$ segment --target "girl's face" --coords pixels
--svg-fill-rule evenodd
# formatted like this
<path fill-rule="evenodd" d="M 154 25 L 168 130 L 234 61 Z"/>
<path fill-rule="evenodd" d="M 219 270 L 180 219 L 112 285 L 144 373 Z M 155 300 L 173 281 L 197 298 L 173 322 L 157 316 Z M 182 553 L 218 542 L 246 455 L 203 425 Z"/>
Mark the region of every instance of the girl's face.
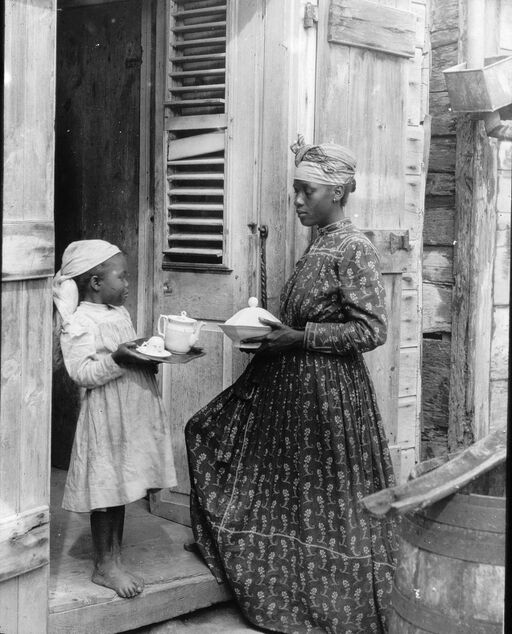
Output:
<path fill-rule="evenodd" d="M 112 257 L 103 264 L 103 270 L 101 278 L 95 276 L 91 281 L 92 285 L 98 293 L 98 297 L 103 304 L 107 304 L 115 306 L 120 306 L 124 304 L 127 298 L 128 293 L 127 264 L 125 256 L 119 253 Z"/>
<path fill-rule="evenodd" d="M 338 187 L 299 180 L 294 180 L 293 186 L 295 194 L 294 205 L 301 224 L 305 226 L 316 226 L 323 227 L 336 221 L 340 214 L 341 209 L 339 204 L 334 201 L 335 191 Z"/>

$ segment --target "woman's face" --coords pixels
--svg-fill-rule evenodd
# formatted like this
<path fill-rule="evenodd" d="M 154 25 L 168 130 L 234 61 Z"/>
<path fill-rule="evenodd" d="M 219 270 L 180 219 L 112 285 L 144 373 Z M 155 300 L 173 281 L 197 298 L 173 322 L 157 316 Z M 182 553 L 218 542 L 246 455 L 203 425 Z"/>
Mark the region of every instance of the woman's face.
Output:
<path fill-rule="evenodd" d="M 338 218 L 341 209 L 339 204 L 334 202 L 335 190 L 335 186 L 321 184 L 299 180 L 294 180 L 293 186 L 295 194 L 294 205 L 301 224 L 305 226 L 318 226 L 322 227 L 335 222 Z"/>

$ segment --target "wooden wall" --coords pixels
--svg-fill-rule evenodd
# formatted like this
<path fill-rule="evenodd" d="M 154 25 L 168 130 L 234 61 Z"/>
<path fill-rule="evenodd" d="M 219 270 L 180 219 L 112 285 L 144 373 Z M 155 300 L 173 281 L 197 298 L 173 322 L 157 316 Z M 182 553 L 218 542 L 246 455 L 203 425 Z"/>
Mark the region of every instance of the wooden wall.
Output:
<path fill-rule="evenodd" d="M 442 454 L 481 435 L 505 418 L 507 393 L 510 232 L 510 143 L 487 139 L 482 126 L 452 112 L 442 71 L 465 58 L 465 0 L 431 0 L 431 30 L 432 64 L 430 79 L 430 113 L 432 117 L 432 135 L 425 204 L 423 279 L 423 383 L 422 458 Z M 512 2 L 508 0 L 487 0 L 486 55 L 509 54 L 512 48 Z M 478 242 L 478 235 L 491 234 L 485 245 Z M 485 203 L 478 217 L 478 195 Z M 468 353 L 468 335 L 476 347 Z"/>
<path fill-rule="evenodd" d="M 51 320 L 52 312 L 51 279 L 53 272 L 53 185 L 56 6 L 55 0 L 8 0 L 2 7 L 5 29 L 4 176 L 2 185 L 3 193 L 1 399 L 0 424 L 0 632 L 7 634 L 42 634 L 46 633 L 49 541 L 49 446 L 51 379 Z"/>

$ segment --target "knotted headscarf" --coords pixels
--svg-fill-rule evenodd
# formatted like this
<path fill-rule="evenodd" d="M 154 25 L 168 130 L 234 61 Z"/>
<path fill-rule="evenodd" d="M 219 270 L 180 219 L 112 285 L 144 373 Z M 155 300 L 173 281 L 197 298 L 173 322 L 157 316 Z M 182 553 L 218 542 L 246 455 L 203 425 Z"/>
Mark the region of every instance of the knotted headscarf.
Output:
<path fill-rule="evenodd" d="M 347 148 L 333 143 L 327 143 L 319 145 L 311 145 L 305 144 L 303 136 L 299 134 L 297 142 L 292 145 L 291 149 L 295 154 L 295 170 L 294 179 L 328 185 L 341 185 L 354 180 L 356 164 L 356 158 Z"/>
<path fill-rule="evenodd" d="M 121 252 L 118 247 L 102 240 L 83 240 L 70 243 L 63 253 L 61 268 L 54 277 L 53 284 L 53 297 L 55 305 L 62 319 L 63 323 L 67 322 L 78 306 L 79 300 L 78 288 L 73 278 L 83 274 Z"/>

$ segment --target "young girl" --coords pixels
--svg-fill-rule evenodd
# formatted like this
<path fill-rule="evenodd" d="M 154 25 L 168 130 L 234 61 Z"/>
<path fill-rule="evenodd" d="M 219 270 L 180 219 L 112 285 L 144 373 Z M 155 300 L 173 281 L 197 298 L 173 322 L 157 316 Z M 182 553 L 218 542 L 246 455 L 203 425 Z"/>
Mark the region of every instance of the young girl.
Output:
<path fill-rule="evenodd" d="M 144 581 L 126 569 L 121 560 L 121 546 L 126 504 L 144 497 L 149 489 L 176 486 L 176 481 L 169 429 L 155 378 L 155 363 L 137 358 L 126 343 L 137 338 L 129 314 L 123 306 L 127 297 L 128 284 L 125 257 L 117 247 L 101 240 L 85 240 L 71 243 L 64 251 L 61 269 L 54 279 L 54 300 L 62 321 L 60 340 L 64 361 L 71 378 L 82 388 L 81 406 L 62 505 L 68 511 L 89 512 L 95 560 L 92 582 L 114 589 L 123 599 L 135 596 L 143 590 Z"/>

